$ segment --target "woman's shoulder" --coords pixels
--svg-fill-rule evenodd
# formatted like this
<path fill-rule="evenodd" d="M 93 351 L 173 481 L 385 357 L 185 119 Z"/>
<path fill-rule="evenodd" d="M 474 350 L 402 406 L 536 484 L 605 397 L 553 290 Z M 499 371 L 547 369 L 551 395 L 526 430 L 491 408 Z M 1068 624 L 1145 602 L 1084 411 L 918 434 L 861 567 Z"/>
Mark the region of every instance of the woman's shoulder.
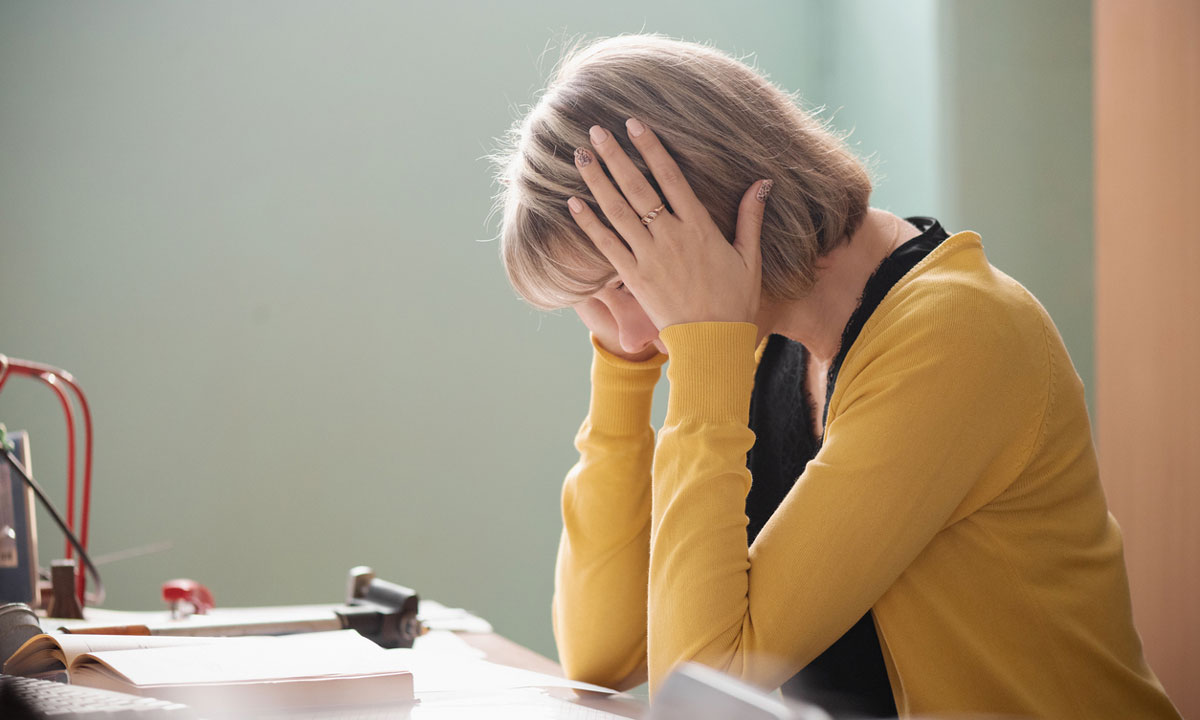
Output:
<path fill-rule="evenodd" d="M 892 362 L 905 365 L 916 362 L 936 366 L 947 383 L 984 384 L 1032 398 L 1042 395 L 1053 362 L 1051 344 L 1057 332 L 1041 304 L 1020 283 L 988 263 L 979 234 L 966 230 L 948 237 L 898 281 L 873 313 L 846 359 L 848 369 L 885 372 Z"/>
<path fill-rule="evenodd" d="M 988 262 L 979 234 L 964 230 L 949 237 L 920 262 L 894 286 L 873 317 L 882 326 L 900 322 L 983 349 L 995 342 L 1006 348 L 1015 349 L 1014 344 L 1043 345 L 1048 324 L 1053 326 L 1043 306 L 1023 285 Z"/>

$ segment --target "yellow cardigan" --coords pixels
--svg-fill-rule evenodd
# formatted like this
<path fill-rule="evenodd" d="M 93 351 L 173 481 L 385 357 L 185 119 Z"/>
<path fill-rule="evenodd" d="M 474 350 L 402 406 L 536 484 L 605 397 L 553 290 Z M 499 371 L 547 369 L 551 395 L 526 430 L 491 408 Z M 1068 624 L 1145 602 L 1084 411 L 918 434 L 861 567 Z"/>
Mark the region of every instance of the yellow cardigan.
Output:
<path fill-rule="evenodd" d="M 1120 530 L 1106 508 L 1080 379 L 1048 314 L 1022 286 L 987 263 L 978 234 L 963 231 L 947 239 L 897 283 L 878 306 L 845 357 L 829 407 L 824 443 L 749 550 L 744 505 L 751 481 L 745 458 L 754 441 L 747 417 L 756 364 L 756 326 L 745 323 L 690 323 L 668 327 L 660 334 L 669 352 L 670 405 L 656 444 L 649 422 L 652 392 L 666 357 L 634 364 L 595 348 L 589 413 L 575 440 L 581 457 L 566 479 L 562 499 L 564 526 L 557 561 L 552 616 L 562 664 L 570 677 L 611 686 L 638 684 L 648 674 L 652 692 L 676 663 L 693 659 L 770 689 L 794 675 L 871 608 L 900 714 L 987 712 L 1054 718 L 1177 718 L 1177 714 L 1145 660 L 1133 624 Z"/>

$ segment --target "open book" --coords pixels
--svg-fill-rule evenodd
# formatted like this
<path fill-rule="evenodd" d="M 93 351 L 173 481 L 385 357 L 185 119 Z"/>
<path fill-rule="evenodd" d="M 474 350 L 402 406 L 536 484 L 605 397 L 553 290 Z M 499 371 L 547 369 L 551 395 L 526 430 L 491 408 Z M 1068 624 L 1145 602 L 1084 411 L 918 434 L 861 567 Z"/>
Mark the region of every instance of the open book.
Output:
<path fill-rule="evenodd" d="M 46 677 L 65 672 L 72 684 L 115 690 L 184 703 L 214 715 L 252 716 L 256 711 L 391 705 L 402 705 L 414 701 L 412 676 L 402 658 L 385 650 L 352 630 L 270 637 L 210 638 L 161 636 L 38 635 L 26 642 L 4 665 L 5 673 Z"/>

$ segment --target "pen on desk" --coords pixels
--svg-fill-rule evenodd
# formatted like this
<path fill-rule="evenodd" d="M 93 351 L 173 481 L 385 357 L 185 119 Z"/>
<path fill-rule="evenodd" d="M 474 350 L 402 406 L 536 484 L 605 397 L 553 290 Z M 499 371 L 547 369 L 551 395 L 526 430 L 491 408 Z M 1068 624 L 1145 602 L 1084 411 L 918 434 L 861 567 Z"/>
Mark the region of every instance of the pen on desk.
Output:
<path fill-rule="evenodd" d="M 148 626 L 144 625 L 125 625 L 118 626 L 87 628 L 74 628 L 62 627 L 58 628 L 59 631 L 70 634 L 124 635 L 144 635 L 148 636 L 153 634 Z"/>
<path fill-rule="evenodd" d="M 64 633 L 79 634 L 153 635 L 160 636 L 196 636 L 231 637 L 253 635 L 282 635 L 306 632 L 316 632 L 346 629 L 350 627 L 335 611 L 316 613 L 310 617 L 297 618 L 293 617 L 283 620 L 263 620 L 216 622 L 199 622 L 175 621 L 157 625 L 129 625 L 81 628 L 60 628 Z"/>
<path fill-rule="evenodd" d="M 192 626 L 179 624 L 157 627 L 142 625 L 130 625 L 95 627 L 59 627 L 59 631 L 68 634 L 118 635 L 141 636 L 224 636 L 289 634 L 299 632 L 315 632 L 346 629 L 346 625 L 339 620 L 310 620 L 298 622 L 294 621 L 283 623 L 241 623 L 217 625 L 213 624 Z M 420 636 L 430 633 L 430 627 L 420 624 L 415 635 Z"/>

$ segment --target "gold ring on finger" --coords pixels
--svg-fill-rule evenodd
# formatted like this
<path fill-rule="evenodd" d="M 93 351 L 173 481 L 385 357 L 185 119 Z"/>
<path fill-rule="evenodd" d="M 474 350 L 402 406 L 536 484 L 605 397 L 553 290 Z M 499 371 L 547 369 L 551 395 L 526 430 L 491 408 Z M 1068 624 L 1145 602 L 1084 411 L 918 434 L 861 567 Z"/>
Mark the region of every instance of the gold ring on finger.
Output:
<path fill-rule="evenodd" d="M 665 203 L 650 211 L 640 218 L 643 225 L 648 226 L 659 214 L 665 210 Z"/>

